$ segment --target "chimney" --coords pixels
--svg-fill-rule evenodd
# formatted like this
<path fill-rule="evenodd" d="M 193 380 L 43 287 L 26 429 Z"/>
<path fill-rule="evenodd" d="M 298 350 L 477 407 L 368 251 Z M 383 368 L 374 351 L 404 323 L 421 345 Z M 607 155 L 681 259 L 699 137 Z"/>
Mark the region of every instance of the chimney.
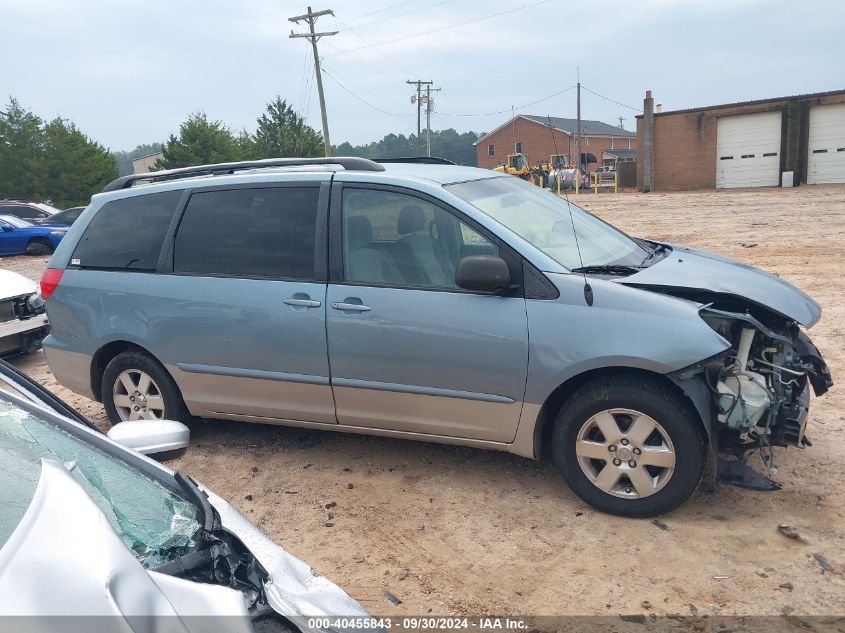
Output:
<path fill-rule="evenodd" d="M 662 104 L 657 104 L 655 107 L 655 113 L 661 113 L 662 111 Z"/>
<path fill-rule="evenodd" d="M 637 159 L 642 161 L 642 192 L 649 192 L 653 190 L 654 184 L 654 101 L 651 90 L 647 90 L 646 93 L 643 106 L 642 140 L 641 147 L 642 156 Z"/>

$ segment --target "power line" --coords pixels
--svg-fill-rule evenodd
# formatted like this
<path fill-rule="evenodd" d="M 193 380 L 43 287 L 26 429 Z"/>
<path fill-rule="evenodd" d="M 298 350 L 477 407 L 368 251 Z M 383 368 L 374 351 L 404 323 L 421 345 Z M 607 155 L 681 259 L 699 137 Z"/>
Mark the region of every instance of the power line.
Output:
<path fill-rule="evenodd" d="M 642 110 L 638 108 L 633 107 L 612 99 L 600 94 L 593 91 L 582 84 L 581 88 L 589 92 L 594 95 L 613 103 L 632 110 L 636 112 L 642 112 Z"/>
<path fill-rule="evenodd" d="M 362 60 L 353 54 L 349 54 L 347 58 L 358 63 L 379 75 L 384 75 L 397 82 L 404 81 L 396 75 L 387 72 L 382 68 L 377 68 Z M 329 47 L 336 52 L 340 52 L 340 50 L 329 42 L 325 42 Z"/>
<path fill-rule="evenodd" d="M 453 0 L 440 0 L 432 4 L 421 7 L 402 13 L 396 15 L 378 19 L 354 26 L 358 29 L 396 19 L 401 17 L 405 17 L 409 15 L 433 8 L 452 1 Z M 350 28 L 347 24 L 347 28 Z"/>
<path fill-rule="evenodd" d="M 444 26 L 434 29 L 388 40 L 374 44 L 341 50 L 330 55 L 335 55 L 339 53 L 346 53 L 373 47 L 387 45 L 402 41 L 440 32 L 508 14 L 523 10 L 551 2 L 551 0 L 538 0 L 538 1 L 517 7 L 504 11 L 475 18 L 462 22 Z"/>
<path fill-rule="evenodd" d="M 352 32 L 370 48 L 374 49 L 381 55 L 397 66 L 397 67 L 410 74 L 416 74 L 382 51 L 378 46 L 373 44 L 356 30 L 356 28 L 351 27 L 341 20 L 339 20 L 346 28 Z"/>
<path fill-rule="evenodd" d="M 546 101 L 575 88 L 574 84 L 564 89 L 547 96 L 517 107 L 511 106 L 495 112 L 479 113 L 473 113 L 469 114 L 463 113 L 441 113 L 442 116 L 475 117 L 479 117 L 492 116 L 516 110 L 518 111 L 537 104 Z"/>
<path fill-rule="evenodd" d="M 354 21 L 389 10 L 389 9 L 404 5 L 417 1 L 418 0 L 404 0 L 373 11 L 350 18 L 348 21 Z M 333 27 L 339 23 L 339 18 L 337 22 L 329 26 Z"/>
<path fill-rule="evenodd" d="M 384 110 L 372 104 L 356 94 L 345 86 L 326 69 L 322 66 L 322 71 L 335 83 L 354 98 L 360 101 L 369 107 L 377 111 L 390 116 L 401 117 L 409 117 L 414 115 L 392 113 Z"/>
<path fill-rule="evenodd" d="M 331 72 L 348 84 L 350 84 L 377 98 L 401 107 L 405 106 L 405 104 L 388 98 L 378 94 L 359 84 L 340 73 L 335 69 L 331 69 Z M 323 66 L 322 66 L 325 73 L 330 71 Z"/>

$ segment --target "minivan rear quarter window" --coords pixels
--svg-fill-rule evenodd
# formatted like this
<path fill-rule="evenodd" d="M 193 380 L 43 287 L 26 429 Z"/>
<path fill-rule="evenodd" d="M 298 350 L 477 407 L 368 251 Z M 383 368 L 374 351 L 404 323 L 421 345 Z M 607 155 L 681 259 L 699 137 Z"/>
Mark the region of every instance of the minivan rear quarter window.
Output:
<path fill-rule="evenodd" d="M 99 210 L 86 229 L 76 248 L 70 263 L 85 268 L 145 270 L 155 270 L 165 236 L 182 193 L 181 190 L 135 196 L 108 202 Z"/>
<path fill-rule="evenodd" d="M 191 196 L 177 232 L 174 248 L 174 273 L 292 279 L 315 279 L 315 240 L 319 187 L 295 187 L 250 188 L 199 192 Z"/>

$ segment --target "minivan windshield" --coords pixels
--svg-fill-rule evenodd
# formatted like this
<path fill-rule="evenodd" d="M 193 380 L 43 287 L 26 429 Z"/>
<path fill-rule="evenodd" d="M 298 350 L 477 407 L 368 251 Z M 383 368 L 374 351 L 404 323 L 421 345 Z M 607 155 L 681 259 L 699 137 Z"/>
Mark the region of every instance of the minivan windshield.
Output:
<path fill-rule="evenodd" d="M 14 531 L 30 504 L 41 474 L 42 458 L 65 464 L 75 462 L 70 474 L 98 506 L 123 542 L 143 565 L 153 568 L 179 557 L 196 544 L 196 537 L 200 527 L 193 504 L 116 456 L 107 453 L 61 428 L 46 418 L 29 413 L 0 392 L 0 532 L 0 549 Z"/>
<path fill-rule="evenodd" d="M 638 242 L 593 215 L 550 192 L 515 177 L 495 177 L 446 185 L 447 190 L 475 207 L 524 239 L 569 270 L 585 267 L 618 266 L 639 267 L 651 254 Z M 573 230 L 573 224 L 577 233 L 577 244 Z"/>

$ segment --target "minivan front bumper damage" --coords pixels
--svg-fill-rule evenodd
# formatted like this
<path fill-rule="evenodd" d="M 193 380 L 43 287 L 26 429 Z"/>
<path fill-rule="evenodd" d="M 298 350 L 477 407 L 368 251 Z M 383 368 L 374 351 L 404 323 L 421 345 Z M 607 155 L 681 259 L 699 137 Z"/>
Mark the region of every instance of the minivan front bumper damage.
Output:
<path fill-rule="evenodd" d="M 767 475 L 772 476 L 777 472 L 772 448 L 792 446 L 804 447 L 812 445 L 806 434 L 811 387 L 817 397 L 824 394 L 833 384 L 829 370 L 817 348 L 795 322 L 763 314 L 766 324 L 748 312 L 733 312 L 706 305 L 700 309 L 701 317 L 732 346 L 724 352 L 668 375 L 693 403 L 707 431 L 710 448 L 711 473 L 726 483 L 756 490 L 778 490 L 780 486 L 748 466 L 748 456 L 757 451 Z"/>

